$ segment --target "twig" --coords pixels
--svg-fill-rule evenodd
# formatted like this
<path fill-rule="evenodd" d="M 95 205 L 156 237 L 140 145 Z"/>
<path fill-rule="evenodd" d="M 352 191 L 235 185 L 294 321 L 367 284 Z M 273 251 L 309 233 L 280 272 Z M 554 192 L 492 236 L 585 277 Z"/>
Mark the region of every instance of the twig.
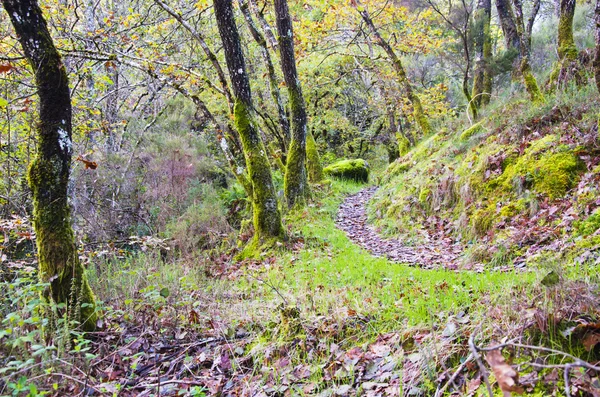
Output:
<path fill-rule="evenodd" d="M 458 368 L 442 388 L 437 390 L 435 394 L 435 397 L 440 397 L 445 391 L 449 386 L 451 384 L 452 384 L 458 375 L 463 370 L 467 363 L 471 361 L 474 358 L 473 353 L 470 353 L 468 357 L 466 359 Z"/>
<path fill-rule="evenodd" d="M 478 351 L 478 349 L 475 345 L 474 340 L 475 332 L 473 332 L 469 338 L 469 347 L 473 356 L 476 361 L 478 365 L 483 379 L 486 385 L 487 390 L 490 397 L 493 397 L 493 392 L 487 376 L 487 371 L 482 361 L 481 362 L 481 357 Z"/>

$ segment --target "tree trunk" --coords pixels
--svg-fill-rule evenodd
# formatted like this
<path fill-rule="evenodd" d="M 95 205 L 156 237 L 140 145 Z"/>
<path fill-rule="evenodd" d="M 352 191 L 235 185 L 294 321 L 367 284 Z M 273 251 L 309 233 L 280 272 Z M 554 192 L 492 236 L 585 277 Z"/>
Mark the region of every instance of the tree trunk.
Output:
<path fill-rule="evenodd" d="M 269 82 L 270 93 L 277 109 L 279 121 L 283 139 L 278 135 L 280 148 L 284 156 L 287 151 L 287 145 L 290 139 L 290 124 L 283 105 L 274 66 L 269 52 L 267 43 L 264 36 L 255 24 L 251 14 L 246 0 L 239 0 L 240 8 L 250 30 L 251 34 L 258 45 L 260 46 L 262 55 L 267 69 L 267 74 Z"/>
<path fill-rule="evenodd" d="M 293 26 L 288 7 L 287 0 L 274 0 L 282 73 L 288 89 L 292 120 L 292 137 L 287 157 L 286 170 L 284 180 L 284 191 L 287 203 L 290 208 L 297 204 L 302 204 L 307 194 L 306 152 L 307 119 L 306 108 L 297 71 L 295 58 L 293 37 Z"/>
<path fill-rule="evenodd" d="M 577 59 L 578 52 L 575 43 L 573 35 L 573 21 L 576 5 L 576 0 L 560 0 L 560 9 L 558 29 L 558 49 L 557 49 L 560 62 L 561 61 L 565 60 L 573 61 Z"/>
<path fill-rule="evenodd" d="M 479 0 L 474 16 L 475 44 L 475 65 L 472 100 L 477 108 L 489 103 L 491 92 L 491 74 L 489 68 L 489 63 L 491 59 L 491 43 L 490 30 L 491 8 L 491 0 Z"/>
<path fill-rule="evenodd" d="M 540 89 L 536 79 L 531 70 L 531 67 L 529 61 L 529 52 L 530 52 L 528 39 L 524 30 L 524 24 L 522 6 L 521 0 L 512 0 L 515 8 L 515 15 L 518 37 L 519 35 L 520 47 L 520 55 L 521 57 L 520 70 L 524 83 L 526 89 L 530 97 L 533 102 L 545 102 L 545 99 Z"/>
<path fill-rule="evenodd" d="M 219 31 L 223 45 L 227 65 L 230 75 L 235 101 L 234 111 L 235 125 L 241 139 L 249 175 L 252 185 L 253 194 L 252 198 L 255 235 L 255 240 L 257 244 L 273 238 L 280 239 L 285 235 L 278 206 L 266 149 L 257 130 L 252 102 L 252 95 L 239 35 L 233 13 L 231 0 L 214 0 L 213 5 Z"/>
<path fill-rule="evenodd" d="M 584 79 L 581 72 L 581 68 L 577 59 L 578 53 L 573 34 L 573 22 L 576 6 L 576 0 L 560 0 L 559 13 L 559 19 L 557 37 L 557 50 L 559 59 L 555 65 L 547 83 L 547 88 L 552 89 L 574 78 L 575 78 L 578 84 L 582 84 Z"/>
<path fill-rule="evenodd" d="M 313 183 L 317 183 L 323 180 L 324 176 L 323 172 L 323 168 L 321 162 L 317 144 L 312 132 L 308 131 L 306 139 L 306 147 L 307 165 L 308 177 L 309 181 Z"/>
<path fill-rule="evenodd" d="M 375 38 L 377 44 L 386 52 L 399 79 L 399 81 L 413 107 L 413 116 L 423 135 L 429 135 L 432 131 L 428 119 L 424 113 L 422 105 L 419 97 L 414 91 L 410 82 L 407 77 L 401 61 L 387 41 L 385 41 L 378 31 L 365 7 L 361 5 L 357 0 L 350 0 L 353 7 L 358 11 L 366 25 L 368 26 Z"/>
<path fill-rule="evenodd" d="M 505 44 L 508 52 L 514 53 L 515 59 L 514 67 L 515 71 L 518 71 L 520 63 L 521 51 L 521 44 L 517 28 L 515 21 L 515 17 L 509 0 L 496 0 L 496 6 L 498 15 L 505 39 Z"/>
<path fill-rule="evenodd" d="M 57 303 L 64 303 L 70 318 L 79 322 L 85 331 L 95 331 L 97 318 L 94 296 L 87 281 L 84 268 L 79 260 L 73 232 L 67 195 L 72 153 L 72 112 L 70 94 L 66 71 L 59 54 L 54 45 L 41 10 L 36 0 L 2 0 L 2 4 L 8 13 L 26 57 L 34 72 L 40 103 L 37 135 L 39 147 L 38 152 L 30 167 L 28 178 L 33 194 L 34 211 L 33 216 L 38 254 L 39 272 L 41 281 L 51 283 L 45 296 Z"/>
<path fill-rule="evenodd" d="M 593 62 L 593 66 L 595 79 L 597 88 L 600 94 L 600 0 L 597 0 L 596 3 L 594 16 L 595 26 L 595 33 L 596 45 L 595 54 Z"/>

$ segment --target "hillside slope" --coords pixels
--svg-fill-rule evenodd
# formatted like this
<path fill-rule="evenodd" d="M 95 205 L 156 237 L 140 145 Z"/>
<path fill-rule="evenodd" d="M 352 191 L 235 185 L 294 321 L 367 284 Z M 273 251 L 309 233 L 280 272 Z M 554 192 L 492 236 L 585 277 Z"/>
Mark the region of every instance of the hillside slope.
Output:
<path fill-rule="evenodd" d="M 591 89 L 577 94 L 561 94 L 542 106 L 534 106 L 522 99 L 491 110 L 476 124 L 439 130 L 389 167 L 381 180 L 381 186 L 369 206 L 369 219 L 387 236 L 398 236 L 408 245 L 425 244 L 429 241 L 446 239 L 449 244 L 462 244 L 461 267 L 465 269 L 506 269 L 551 261 L 586 263 L 600 247 L 600 204 L 598 182 L 600 178 L 600 150 L 598 132 L 598 97 Z"/>

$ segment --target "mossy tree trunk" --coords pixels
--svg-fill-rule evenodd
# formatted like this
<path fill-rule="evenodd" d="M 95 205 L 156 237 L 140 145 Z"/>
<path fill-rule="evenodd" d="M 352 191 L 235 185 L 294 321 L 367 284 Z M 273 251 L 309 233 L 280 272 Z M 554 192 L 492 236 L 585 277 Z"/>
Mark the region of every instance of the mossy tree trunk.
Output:
<path fill-rule="evenodd" d="M 573 34 L 573 22 L 576 6 L 576 0 L 560 0 L 559 9 L 559 19 L 557 33 L 557 46 L 558 60 L 551 74 L 547 84 L 548 89 L 552 89 L 574 78 L 575 78 L 578 84 L 583 83 L 583 78 L 578 60 L 578 53 Z"/>
<path fill-rule="evenodd" d="M 214 0 L 213 4 L 219 32 L 223 45 L 227 65 L 230 75 L 235 100 L 234 113 L 235 125 L 241 139 L 246 162 L 247 169 L 252 186 L 253 219 L 255 231 L 255 242 L 259 243 L 272 239 L 280 239 L 285 236 L 273 183 L 267 152 L 256 125 L 249 79 L 246 69 L 239 33 L 235 22 L 231 0 Z"/>
<path fill-rule="evenodd" d="M 593 67 L 596 85 L 600 94 L 600 0 L 597 0 L 595 8 L 594 19 L 596 45 L 594 58 L 593 63 Z"/>
<path fill-rule="evenodd" d="M 77 320 L 85 331 L 93 331 L 96 327 L 97 316 L 94 297 L 86 278 L 84 268 L 79 260 L 73 232 L 67 194 L 72 154 L 72 112 L 70 94 L 66 71 L 59 54 L 54 45 L 41 9 L 35 0 L 2 0 L 2 4 L 8 13 L 26 57 L 35 74 L 36 87 L 40 102 L 37 136 L 39 147 L 38 152 L 30 167 L 28 179 L 33 193 L 34 212 L 33 218 L 36 235 L 40 280 L 50 283 L 46 296 L 57 303 L 64 303 L 71 320 Z"/>
<path fill-rule="evenodd" d="M 287 0 L 274 0 L 281 66 L 284 78 L 288 91 L 292 122 L 292 137 L 287 157 L 286 170 L 284 178 L 284 191 L 288 206 L 301 205 L 305 200 L 307 193 L 306 152 L 307 118 L 306 107 L 298 75 L 295 58 L 293 37 L 293 26 L 288 7 Z"/>
<path fill-rule="evenodd" d="M 407 76 L 401 60 L 387 41 L 383 39 L 373 22 L 366 8 L 360 4 L 358 0 L 350 0 L 353 7 L 357 10 L 375 38 L 375 42 L 386 52 L 398 77 L 400 85 L 405 92 L 407 97 L 413 106 L 413 116 L 423 135 L 427 135 L 432 132 L 430 124 L 428 119 L 424 112 L 419 96 L 415 92 Z"/>
<path fill-rule="evenodd" d="M 279 83 L 276 75 L 274 66 L 268 49 L 268 45 L 264 35 L 256 25 L 250 12 L 247 0 L 238 0 L 243 16 L 254 39 L 261 49 L 261 53 L 266 66 L 269 83 L 270 94 L 277 109 L 280 133 L 276 135 L 281 152 L 285 156 L 290 138 L 290 124 L 284 108 L 279 88 Z"/>
<path fill-rule="evenodd" d="M 472 96 L 472 100 L 477 108 L 489 103 L 492 85 L 492 77 L 490 71 L 489 65 L 492 53 L 490 31 L 491 9 L 491 0 L 478 0 L 477 9 L 474 14 L 475 66 Z"/>
<path fill-rule="evenodd" d="M 560 8 L 558 28 L 558 35 L 557 39 L 558 47 L 557 51 L 560 60 L 566 59 L 572 61 L 576 60 L 578 53 L 573 34 L 573 21 L 576 5 L 576 0 L 560 0 Z"/>
<path fill-rule="evenodd" d="M 529 55 L 530 51 L 529 44 L 529 40 L 525 31 L 522 7 L 522 3 L 521 0 L 512 0 L 515 8 L 515 20 L 520 43 L 520 53 L 521 61 L 519 70 L 522 76 L 525 87 L 532 101 L 538 103 L 546 101 L 540 89 L 536 79 L 532 72 L 529 60 Z"/>
<path fill-rule="evenodd" d="M 504 36 L 506 48 L 510 53 L 514 53 L 515 57 L 513 72 L 513 76 L 515 76 L 515 72 L 518 72 L 520 68 L 521 44 L 519 35 L 515 19 L 510 0 L 496 0 L 496 7 Z"/>
<path fill-rule="evenodd" d="M 317 183 L 323 180 L 324 177 L 323 170 L 317 144 L 312 132 L 308 131 L 306 139 L 307 168 L 308 174 L 308 180 L 313 183 Z"/>

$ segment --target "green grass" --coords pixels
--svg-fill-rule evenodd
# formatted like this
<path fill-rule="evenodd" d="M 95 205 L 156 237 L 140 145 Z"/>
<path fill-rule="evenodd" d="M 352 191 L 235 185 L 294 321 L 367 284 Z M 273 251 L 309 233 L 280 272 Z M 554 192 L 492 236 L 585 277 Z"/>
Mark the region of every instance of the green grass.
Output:
<path fill-rule="evenodd" d="M 336 228 L 334 221 L 337 210 L 344 196 L 360 190 L 364 185 L 335 181 L 332 186 L 333 193 L 324 198 L 320 205 L 314 206 L 288 220 L 292 225 L 293 230 L 300 230 L 306 242 L 305 248 L 296 254 L 283 253 L 274 268 L 265 272 L 262 278 L 279 291 L 289 303 L 297 305 L 305 317 L 322 316 L 347 317 L 349 313 L 370 318 L 368 339 L 384 332 L 431 325 L 434 320 L 464 311 L 476 317 L 485 314 L 487 304 L 479 303 L 484 297 L 488 303 L 509 291 L 532 284 L 536 277 L 534 273 L 493 273 L 456 272 L 441 270 L 426 270 L 416 267 L 393 263 L 383 258 L 376 258 L 350 241 L 344 233 Z M 258 287 L 250 278 L 250 288 Z M 277 294 L 272 292 L 273 298 L 277 300 Z"/>

